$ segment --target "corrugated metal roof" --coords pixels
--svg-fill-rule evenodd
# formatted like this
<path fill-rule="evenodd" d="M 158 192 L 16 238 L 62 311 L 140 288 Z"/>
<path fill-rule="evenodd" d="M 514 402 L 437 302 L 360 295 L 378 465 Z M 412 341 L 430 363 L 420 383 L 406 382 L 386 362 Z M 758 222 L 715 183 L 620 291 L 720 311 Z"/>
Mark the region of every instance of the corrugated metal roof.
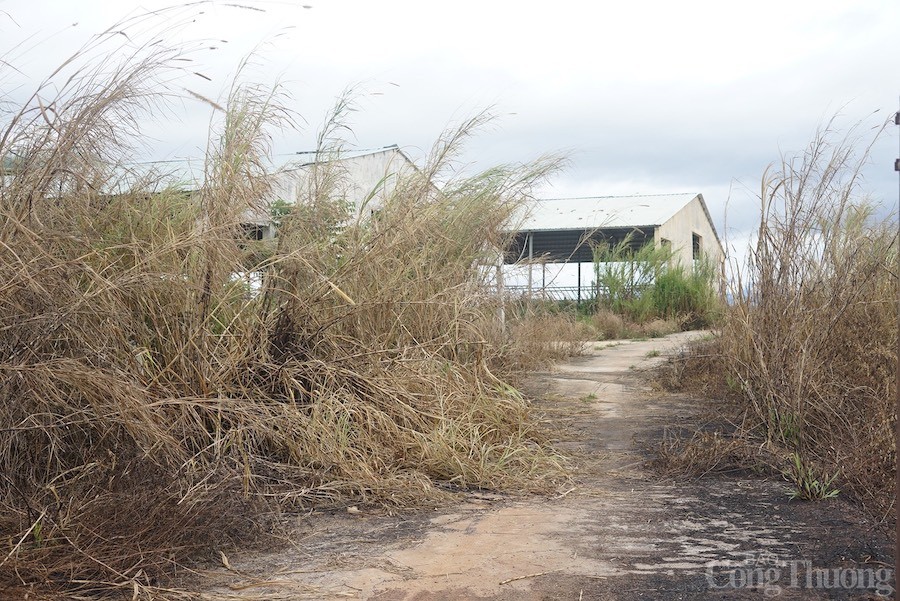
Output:
<path fill-rule="evenodd" d="M 180 158 L 141 162 L 127 165 L 122 171 L 121 177 L 124 185 L 137 181 L 152 174 L 162 174 L 163 182 L 185 188 L 194 189 L 201 187 L 205 176 L 206 159 L 202 157 L 197 158 L 183 157 Z M 416 165 L 396 143 L 381 148 L 359 149 L 344 149 L 337 151 L 301 151 L 289 154 L 293 158 L 282 163 L 280 167 L 270 166 L 272 173 L 291 171 L 302 169 L 316 163 L 317 157 L 319 162 L 352 159 L 383 153 L 396 152 L 412 165 Z M 1 173 L 8 159 L 4 157 L 0 163 Z M 286 155 L 276 155 L 281 158 Z"/>
<path fill-rule="evenodd" d="M 697 193 L 679 193 L 677 194 L 617 196 L 549 199 L 535 201 L 523 207 L 519 219 L 513 221 L 518 224 L 517 231 L 582 230 L 588 229 L 657 226 L 663 224 L 698 195 Z"/>
<path fill-rule="evenodd" d="M 312 151 L 300 151 L 292 154 L 303 158 L 287 162 L 281 169 L 288 170 L 312 165 L 317 162 L 321 163 L 336 160 L 347 160 L 377 154 L 396 151 L 409 161 L 405 153 L 399 149 L 397 143 L 380 148 L 368 149 L 342 149 L 334 151 L 326 151 L 322 152 Z"/>

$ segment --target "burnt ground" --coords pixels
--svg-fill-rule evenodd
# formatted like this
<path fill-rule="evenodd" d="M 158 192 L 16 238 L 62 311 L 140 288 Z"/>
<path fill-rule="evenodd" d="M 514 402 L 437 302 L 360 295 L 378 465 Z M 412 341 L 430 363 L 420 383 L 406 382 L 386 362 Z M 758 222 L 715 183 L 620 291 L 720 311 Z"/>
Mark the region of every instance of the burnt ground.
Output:
<path fill-rule="evenodd" d="M 292 519 L 286 547 L 276 552 L 231 555 L 228 569 L 208 573 L 209 593 L 251 599 L 368 599 L 382 601 L 475 600 L 732 599 L 891 599 L 893 578 L 885 571 L 894 565 L 891 534 L 843 497 L 815 503 L 788 500 L 787 483 L 777 476 L 713 473 L 698 479 L 667 477 L 650 467 L 653 451 L 669 429 L 690 430 L 710 408 L 706 400 L 656 391 L 650 384 L 652 371 L 692 335 L 678 334 L 663 339 L 599 344 L 550 371 L 534 374 L 526 388 L 555 429 L 557 446 L 573 458 L 573 482 L 550 496 L 462 492 L 456 505 L 392 515 L 379 510 L 317 512 Z"/>

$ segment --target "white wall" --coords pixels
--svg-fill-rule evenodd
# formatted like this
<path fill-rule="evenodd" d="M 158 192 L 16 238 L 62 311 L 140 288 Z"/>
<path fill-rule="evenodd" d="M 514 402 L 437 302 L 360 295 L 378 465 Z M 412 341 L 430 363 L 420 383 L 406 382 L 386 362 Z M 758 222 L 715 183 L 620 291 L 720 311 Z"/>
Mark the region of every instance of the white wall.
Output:
<path fill-rule="evenodd" d="M 676 259 L 684 266 L 692 266 L 692 234 L 698 234 L 701 238 L 701 253 L 717 264 L 724 260 L 724 252 L 705 210 L 702 195 L 697 195 L 665 223 L 656 228 L 654 236 L 655 243 L 659 245 L 662 239 L 670 240 L 676 253 Z"/>
<path fill-rule="evenodd" d="M 247 223 L 270 224 L 270 202 L 280 199 L 289 203 L 306 202 L 314 193 L 317 184 L 311 179 L 314 175 L 318 184 L 334 186 L 329 196 L 344 199 L 359 211 L 364 203 L 367 211 L 377 209 L 393 192 L 399 179 L 415 172 L 415 165 L 396 147 L 378 152 L 334 160 L 317 165 L 305 165 L 273 174 L 271 183 L 272 191 L 270 201 L 249 212 L 246 218 Z M 274 230 L 270 227 L 266 237 L 274 234 Z"/>
<path fill-rule="evenodd" d="M 315 167 L 320 179 L 327 174 L 337 176 L 336 194 L 359 208 L 366 198 L 375 193 L 371 202 L 379 204 L 393 192 L 399 177 L 411 174 L 416 168 L 398 149 L 395 148 L 365 155 L 335 160 L 316 166 L 308 165 L 276 174 L 272 192 L 277 197 L 290 202 L 304 201 L 310 192 L 310 177 Z"/>

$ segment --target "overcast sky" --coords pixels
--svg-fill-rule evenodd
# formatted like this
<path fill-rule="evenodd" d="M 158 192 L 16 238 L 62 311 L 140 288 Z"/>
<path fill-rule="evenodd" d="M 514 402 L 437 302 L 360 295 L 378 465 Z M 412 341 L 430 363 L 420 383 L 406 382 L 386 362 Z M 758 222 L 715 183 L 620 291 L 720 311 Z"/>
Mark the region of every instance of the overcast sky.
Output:
<path fill-rule="evenodd" d="M 240 59 L 255 49 L 258 54 L 244 77 L 265 83 L 281 80 L 292 95 L 291 105 L 306 121 L 302 130 L 278 138 L 275 152 L 284 153 L 314 148 L 315 130 L 336 98 L 349 85 L 359 86 L 358 111 L 352 116 L 353 142 L 359 149 L 397 144 L 419 160 L 446 126 L 490 106 L 500 119 L 471 143 L 463 160 L 475 167 L 530 160 L 546 152 L 563 151 L 571 155 L 569 167 L 540 192 L 551 197 L 694 191 L 704 194 L 720 233 L 737 242 L 750 230 L 756 204 L 752 197 L 763 169 L 783 152 L 802 150 L 820 124 L 839 111 L 845 126 L 860 120 L 876 126 L 897 111 L 900 92 L 900 2 L 863 0 L 769 1 L 742 2 L 702 1 L 589 2 L 337 0 L 303 0 L 299 3 L 252 1 L 250 9 L 212 3 L 192 6 L 166 16 L 174 26 L 179 18 L 188 20 L 165 34 L 171 43 L 204 39 L 193 66 L 211 80 L 191 76 L 178 85 L 212 98 L 222 98 Z M 0 0 L 0 53 L 21 72 L 0 79 L 6 98 L 18 98 L 74 49 L 121 18 L 172 3 L 87 0 Z M 146 126 L 154 141 L 148 158 L 202 157 L 210 111 L 202 102 L 184 100 L 166 121 Z M 875 148 L 866 186 L 891 207 L 897 204 L 898 185 L 892 164 L 898 152 L 898 128 L 891 125 Z M 725 232 L 726 200 L 731 196 Z"/>

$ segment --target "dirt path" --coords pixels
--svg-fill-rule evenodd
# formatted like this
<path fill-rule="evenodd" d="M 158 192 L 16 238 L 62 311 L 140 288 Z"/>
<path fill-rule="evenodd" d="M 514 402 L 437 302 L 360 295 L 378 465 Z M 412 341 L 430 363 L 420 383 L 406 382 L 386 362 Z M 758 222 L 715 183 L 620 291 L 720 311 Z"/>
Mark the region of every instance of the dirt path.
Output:
<path fill-rule="evenodd" d="M 874 598 L 875 589 L 856 585 L 835 590 L 806 584 L 807 567 L 872 571 L 891 561 L 889 541 L 840 498 L 814 507 L 787 500 L 784 482 L 748 477 L 713 476 L 698 482 L 666 482 L 646 467 L 646 445 L 659 440 L 665 428 L 693 418 L 699 400 L 653 393 L 644 374 L 695 334 L 677 334 L 664 339 L 597 344 L 586 353 L 534 378 L 529 391 L 541 397 L 540 406 L 565 434 L 558 444 L 576 460 L 575 480 L 570 488 L 548 498 L 469 493 L 459 506 L 397 517 L 367 512 L 322 514 L 299 519 L 290 551 L 230 559 L 231 565 L 245 576 L 230 578 L 234 587 L 272 582 L 252 589 L 284 598 L 353 599 L 400 601 L 499 599 L 504 600 L 686 599 L 761 598 L 764 592 L 783 599 Z M 758 569 L 776 569 L 753 587 L 741 578 L 749 562 Z"/>

